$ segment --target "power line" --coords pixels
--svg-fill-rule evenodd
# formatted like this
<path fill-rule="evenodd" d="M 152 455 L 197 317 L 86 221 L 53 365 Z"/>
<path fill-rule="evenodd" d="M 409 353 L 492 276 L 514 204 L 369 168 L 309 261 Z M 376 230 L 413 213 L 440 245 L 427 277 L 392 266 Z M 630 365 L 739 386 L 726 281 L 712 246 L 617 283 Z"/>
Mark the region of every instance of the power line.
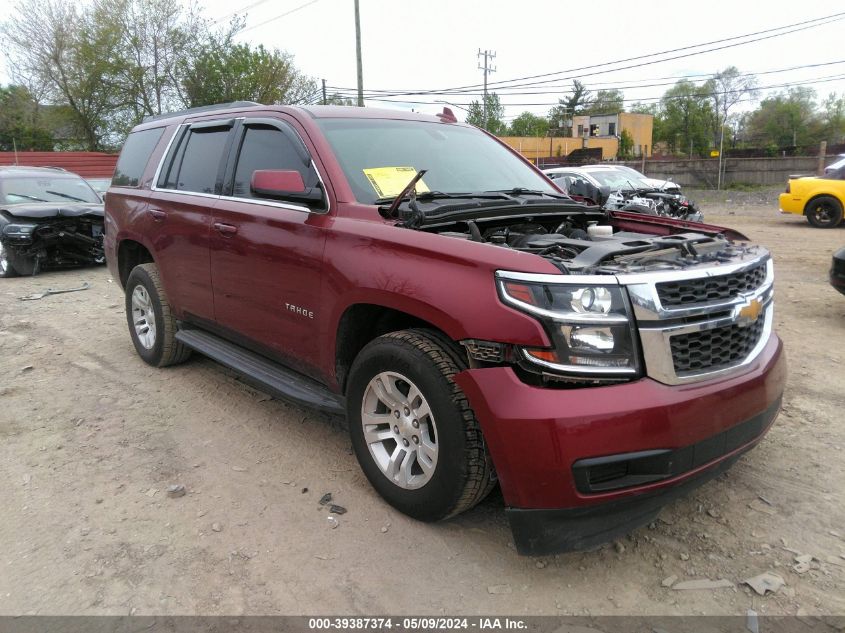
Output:
<path fill-rule="evenodd" d="M 290 10 L 264 21 L 241 30 L 240 33 L 244 33 L 254 29 L 265 25 L 287 16 L 302 9 L 314 4 L 320 0 L 311 0 Z"/>
<path fill-rule="evenodd" d="M 845 19 L 845 12 L 839 13 L 759 31 L 701 43 L 607 62 L 547 73 L 514 78 L 497 82 L 491 82 L 488 86 L 508 87 L 512 88 L 545 84 L 555 81 L 575 79 L 636 68 L 694 56 L 770 39 L 821 26 Z M 514 83 L 595 69 L 669 54 L 737 40 L 746 38 L 755 38 L 740 42 L 646 62 L 588 73 L 522 84 Z M 447 94 L 463 90 L 481 88 L 481 83 L 427 91 L 433 94 Z M 405 89 L 394 89 L 389 92 L 404 94 L 410 92 Z M 778 34 L 774 31 L 784 31 Z M 765 37 L 755 37 L 762 34 Z"/>
<path fill-rule="evenodd" d="M 270 0 L 258 0 L 237 10 L 229 13 L 218 19 L 214 21 L 215 25 L 220 23 L 240 13 L 245 12 Z"/>
<path fill-rule="evenodd" d="M 841 74 L 831 75 L 793 82 L 789 82 L 756 87 L 755 90 L 767 90 L 832 82 L 845 80 L 845 73 Z M 623 102 L 645 102 L 649 101 L 656 102 L 664 99 L 673 100 L 710 97 L 711 93 L 707 92 L 699 92 L 685 95 L 645 97 L 634 99 L 622 99 Z M 419 101 L 399 99 L 391 99 L 376 97 L 367 97 L 367 100 L 374 101 L 392 103 L 424 104 L 432 105 L 436 102 L 430 101 Z M 505 107 L 530 106 L 558 106 L 559 102 L 551 102 L 523 103 L 501 103 Z M 719 91 L 719 94 L 732 94 L 738 92 L 745 92 L 744 88 L 739 90 Z M 461 103 L 455 102 L 455 106 L 470 106 L 472 103 Z M 341 92 L 340 96 L 349 96 Z"/>
<path fill-rule="evenodd" d="M 617 82 L 608 82 L 590 87 L 590 91 L 594 92 L 599 90 L 610 89 L 625 90 L 675 85 L 680 79 L 692 79 L 713 78 L 717 73 L 701 73 L 697 74 L 670 76 L 641 80 L 645 81 L 656 81 L 662 79 L 672 79 L 676 81 L 661 83 L 630 83 L 621 81 Z M 736 77 L 745 77 L 783 73 L 802 69 L 815 68 L 841 64 L 845 63 L 845 60 L 833 61 L 760 71 L 743 73 L 739 73 Z M 559 90 L 529 91 L 521 89 L 517 92 L 506 92 L 507 88 L 494 93 L 501 96 L 512 96 L 550 94 L 561 94 Z M 366 94 L 374 97 L 397 96 L 421 96 L 429 94 L 438 95 L 443 94 L 424 91 L 412 93 L 367 91 Z M 565 88 L 563 95 L 570 94 L 572 88 L 568 85 L 563 86 L 547 86 L 551 88 Z M 478 92 L 462 92 L 461 96 L 476 96 L 482 94 Z M 343 88 L 331 86 L 332 90 L 352 90 L 349 88 Z"/>

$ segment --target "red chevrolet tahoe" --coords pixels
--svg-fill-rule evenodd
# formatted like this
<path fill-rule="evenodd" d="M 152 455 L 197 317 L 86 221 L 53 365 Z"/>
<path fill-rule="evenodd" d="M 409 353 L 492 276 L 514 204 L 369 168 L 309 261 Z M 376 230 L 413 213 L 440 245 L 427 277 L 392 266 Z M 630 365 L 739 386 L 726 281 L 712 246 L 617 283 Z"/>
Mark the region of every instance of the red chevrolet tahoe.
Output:
<path fill-rule="evenodd" d="M 159 368 L 185 361 L 193 351 L 209 356 L 274 395 L 346 417 L 356 457 L 373 487 L 394 507 L 423 522 L 446 519 L 475 506 L 498 482 L 519 552 L 537 554 L 590 547 L 651 520 L 665 502 L 721 472 L 763 437 L 778 413 L 785 381 L 785 357 L 773 327 L 773 267 L 769 252 L 728 229 L 659 217 L 606 211 L 571 200 L 521 156 L 485 132 L 459 122 L 446 110 L 437 116 L 349 107 L 280 107 L 237 102 L 148 119 L 134 129 L 124 145 L 106 201 L 105 248 L 110 271 L 123 284 L 130 336 L 141 359 Z"/>

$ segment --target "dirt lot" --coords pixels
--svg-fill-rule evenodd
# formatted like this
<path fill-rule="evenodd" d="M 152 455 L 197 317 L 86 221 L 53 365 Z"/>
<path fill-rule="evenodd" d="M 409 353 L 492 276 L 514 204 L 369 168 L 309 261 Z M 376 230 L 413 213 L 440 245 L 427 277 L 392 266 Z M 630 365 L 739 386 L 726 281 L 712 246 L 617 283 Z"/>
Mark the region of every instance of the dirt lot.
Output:
<path fill-rule="evenodd" d="M 177 368 L 156 371 L 140 361 L 129 342 L 119 288 L 103 267 L 0 282 L 0 532 L 0 614 L 402 614 L 744 614 L 749 607 L 761 614 L 845 614 L 845 404 L 842 375 L 845 352 L 845 300 L 826 284 L 831 251 L 845 243 L 845 230 L 812 230 L 802 218 L 780 216 L 770 193 L 700 194 L 708 221 L 737 228 L 774 251 L 777 275 L 777 325 L 789 353 L 790 374 L 783 412 L 768 437 L 724 476 L 664 510 L 658 522 L 598 551 L 535 559 L 518 556 L 513 549 L 500 498 L 495 494 L 477 509 L 447 524 L 423 525 L 401 516 L 380 500 L 360 473 L 345 432 L 332 422 L 254 391 L 216 364 L 199 357 Z M 780 574 L 787 583 L 778 593 L 760 597 L 741 584 L 743 579 L 768 571 Z M 678 592 L 661 585 L 672 574 L 679 579 L 727 579 L 733 588 Z M 16 298 L 49 287 L 70 287 L 87 279 L 90 290 L 31 301 Z M 348 510 L 333 530 L 318 500 L 326 491 Z M 184 483 L 189 494 L 172 500 L 165 490 L 171 483 Z M 808 570 L 792 569 L 798 554 L 814 556 Z"/>

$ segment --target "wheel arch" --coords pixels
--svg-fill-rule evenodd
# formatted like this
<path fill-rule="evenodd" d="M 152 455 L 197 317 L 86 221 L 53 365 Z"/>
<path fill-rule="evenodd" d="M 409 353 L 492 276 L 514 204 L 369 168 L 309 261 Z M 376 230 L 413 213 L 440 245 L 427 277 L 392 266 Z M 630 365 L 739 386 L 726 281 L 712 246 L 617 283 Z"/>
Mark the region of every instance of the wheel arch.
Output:
<path fill-rule="evenodd" d="M 128 277 L 134 267 L 141 264 L 148 263 L 155 263 L 155 260 L 150 249 L 140 242 L 129 238 L 120 241 L 117 248 L 117 256 L 119 279 L 121 287 L 125 288 Z"/>
<path fill-rule="evenodd" d="M 831 192 L 819 192 L 813 194 L 807 201 L 804 205 L 803 209 L 802 214 L 806 216 L 809 209 L 813 202 L 814 202 L 820 198 L 832 198 L 837 201 L 840 205 L 845 211 L 845 201 L 835 194 Z"/>
<path fill-rule="evenodd" d="M 335 379 L 342 392 L 346 391 L 348 375 L 353 362 L 362 349 L 371 341 L 387 333 L 412 328 L 419 328 L 432 330 L 452 342 L 456 342 L 455 338 L 448 333 L 448 325 L 436 321 L 402 309 L 382 304 L 360 302 L 347 306 L 337 321 L 336 335 L 334 343 L 334 359 Z"/>

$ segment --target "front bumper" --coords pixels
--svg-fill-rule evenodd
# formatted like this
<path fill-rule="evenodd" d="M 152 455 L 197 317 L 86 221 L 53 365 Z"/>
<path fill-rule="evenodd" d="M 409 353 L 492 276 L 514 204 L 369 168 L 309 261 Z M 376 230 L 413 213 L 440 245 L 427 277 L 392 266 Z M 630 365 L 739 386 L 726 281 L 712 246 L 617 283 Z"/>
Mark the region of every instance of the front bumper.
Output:
<path fill-rule="evenodd" d="M 456 377 L 480 421 L 501 485 L 519 552 L 533 554 L 580 549 L 606 540 L 649 521 L 665 502 L 715 475 L 760 440 L 776 417 L 786 378 L 786 364 L 781 341 L 773 334 L 762 353 L 739 375 L 699 383 L 671 386 L 646 378 L 618 385 L 576 389 L 550 389 L 524 385 L 508 367 L 466 370 Z M 630 453 L 664 452 L 685 457 L 688 468 L 680 472 L 670 458 L 665 477 L 619 489 L 586 493 L 580 490 L 573 467 L 585 460 Z"/>

